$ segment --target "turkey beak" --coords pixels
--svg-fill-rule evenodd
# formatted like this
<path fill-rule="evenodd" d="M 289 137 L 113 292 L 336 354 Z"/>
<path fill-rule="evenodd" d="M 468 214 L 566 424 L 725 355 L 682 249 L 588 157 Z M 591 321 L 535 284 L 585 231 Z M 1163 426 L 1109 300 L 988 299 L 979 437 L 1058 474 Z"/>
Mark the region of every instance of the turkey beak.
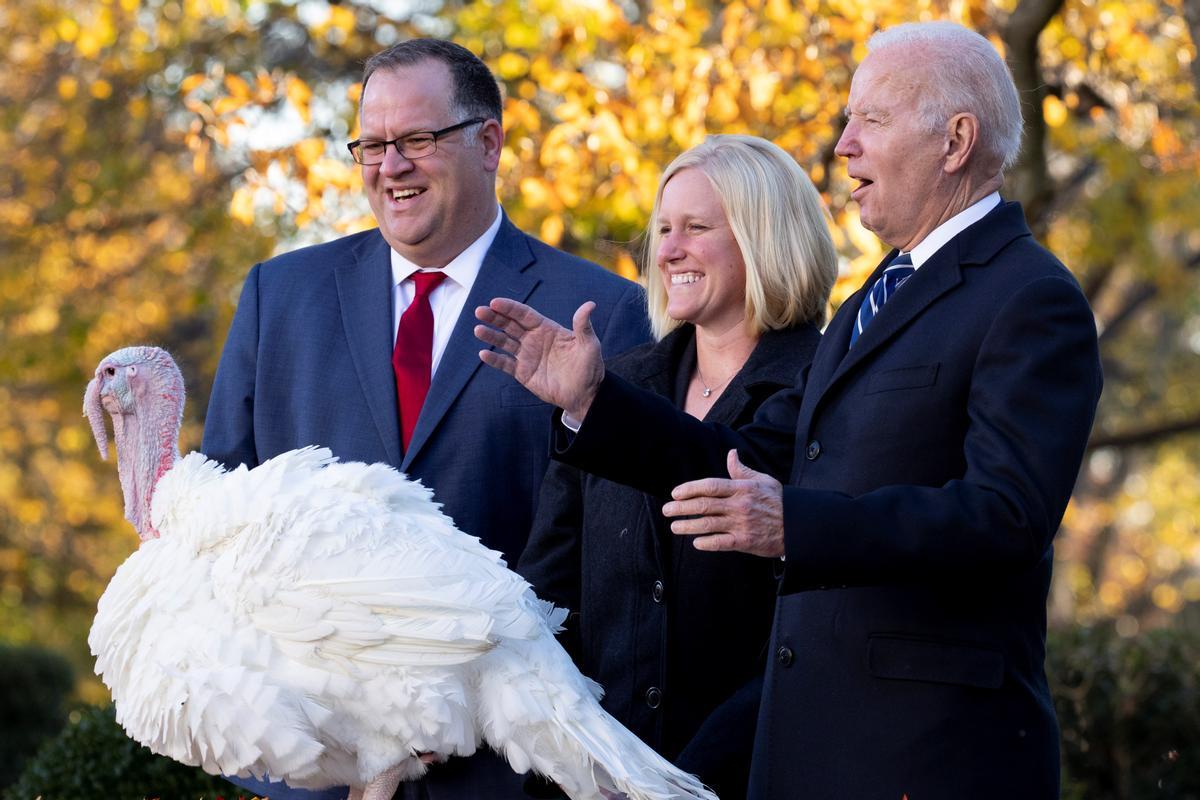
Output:
<path fill-rule="evenodd" d="M 83 412 L 89 422 L 93 436 L 95 440 L 102 459 L 107 460 L 108 450 L 107 434 L 100 397 L 100 377 L 95 377 L 89 382 L 84 399 Z"/>

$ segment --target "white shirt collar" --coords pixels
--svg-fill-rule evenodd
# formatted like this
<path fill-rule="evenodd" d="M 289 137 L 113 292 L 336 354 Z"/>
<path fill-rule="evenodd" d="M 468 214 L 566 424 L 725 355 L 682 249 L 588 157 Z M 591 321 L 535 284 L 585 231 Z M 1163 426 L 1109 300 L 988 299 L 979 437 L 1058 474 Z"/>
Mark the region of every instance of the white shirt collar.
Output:
<path fill-rule="evenodd" d="M 472 286 L 481 268 L 483 259 L 491 246 L 498 232 L 502 218 L 502 213 L 497 205 L 496 219 L 482 235 L 469 245 L 441 270 L 452 281 L 462 287 L 468 288 Z M 394 286 L 402 283 L 413 274 L 423 269 L 407 259 L 395 250 L 391 249 L 391 266 Z"/>
<path fill-rule="evenodd" d="M 914 267 L 918 268 L 946 244 L 965 229 L 981 219 L 1002 202 L 998 192 L 993 192 L 949 219 L 936 228 L 909 252 L 911 256 Z"/>

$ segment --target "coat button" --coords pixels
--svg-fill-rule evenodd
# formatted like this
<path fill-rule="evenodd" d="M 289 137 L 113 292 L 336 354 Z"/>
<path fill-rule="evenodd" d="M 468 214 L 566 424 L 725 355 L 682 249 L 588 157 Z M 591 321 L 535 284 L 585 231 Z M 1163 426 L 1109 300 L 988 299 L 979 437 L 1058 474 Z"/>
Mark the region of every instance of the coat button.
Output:
<path fill-rule="evenodd" d="M 807 446 L 805 455 L 808 460 L 813 461 L 817 459 L 821 452 L 821 446 L 820 442 L 816 440 L 812 440 Z"/>
<path fill-rule="evenodd" d="M 785 646 L 781 646 L 777 652 L 777 658 L 781 666 L 788 667 L 793 663 L 794 657 L 793 651 L 789 648 Z"/>
<path fill-rule="evenodd" d="M 665 589 L 663 582 L 660 580 L 656 580 L 653 585 L 652 592 L 652 598 L 655 603 L 662 603 L 664 595 Z"/>
<path fill-rule="evenodd" d="M 645 697 L 647 706 L 652 709 L 656 709 L 661 705 L 662 693 L 660 689 L 656 687 L 650 687 L 647 691 Z"/>

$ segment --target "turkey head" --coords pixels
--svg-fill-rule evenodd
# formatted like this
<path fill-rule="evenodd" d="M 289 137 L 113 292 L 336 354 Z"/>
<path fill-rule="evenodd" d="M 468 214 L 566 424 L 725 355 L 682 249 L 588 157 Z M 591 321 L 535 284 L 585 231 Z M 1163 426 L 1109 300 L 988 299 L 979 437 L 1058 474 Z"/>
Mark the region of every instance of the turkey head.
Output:
<path fill-rule="evenodd" d="M 108 451 L 104 412 L 108 412 L 113 422 L 113 438 L 117 448 L 118 471 L 125 499 L 125 516 L 135 527 L 142 541 L 159 536 L 150 519 L 150 504 L 154 486 L 179 457 L 177 445 L 185 397 L 182 376 L 168 353 L 157 347 L 138 346 L 120 349 L 105 357 L 97 367 L 85 393 L 84 410 L 102 458 L 107 458 Z"/>

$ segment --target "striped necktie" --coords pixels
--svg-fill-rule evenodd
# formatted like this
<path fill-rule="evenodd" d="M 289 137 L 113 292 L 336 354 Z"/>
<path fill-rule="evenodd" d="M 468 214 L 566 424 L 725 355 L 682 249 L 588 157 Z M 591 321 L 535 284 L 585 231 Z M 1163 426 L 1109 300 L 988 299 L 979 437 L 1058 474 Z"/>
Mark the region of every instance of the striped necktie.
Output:
<path fill-rule="evenodd" d="M 861 303 L 850 338 L 851 348 L 865 328 L 880 311 L 886 302 L 915 271 L 910 254 L 904 253 L 894 258 L 873 285 Z"/>

